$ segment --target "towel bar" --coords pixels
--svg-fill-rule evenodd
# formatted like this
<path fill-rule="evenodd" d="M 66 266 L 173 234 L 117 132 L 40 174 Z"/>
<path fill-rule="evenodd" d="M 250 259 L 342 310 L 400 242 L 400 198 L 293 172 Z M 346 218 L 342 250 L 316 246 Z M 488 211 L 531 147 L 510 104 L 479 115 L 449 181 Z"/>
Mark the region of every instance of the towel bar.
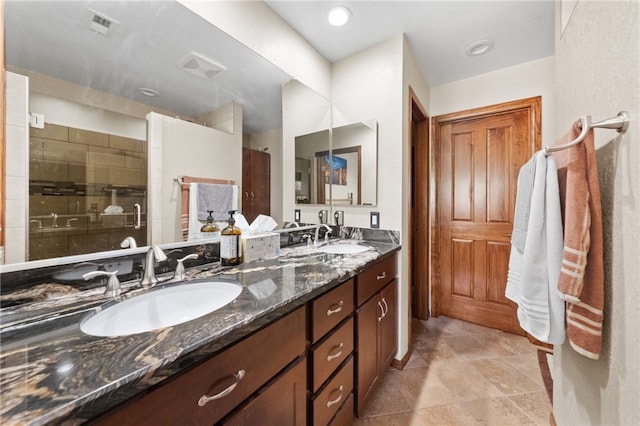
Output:
<path fill-rule="evenodd" d="M 228 184 L 232 185 L 236 184 L 234 180 L 219 179 L 213 178 L 200 178 L 194 177 L 178 176 L 172 180 L 181 185 L 188 185 L 193 182 L 202 183 Z M 186 183 L 185 177 L 187 181 Z"/>
<path fill-rule="evenodd" d="M 555 146 L 545 146 L 545 156 L 552 152 L 563 150 L 582 142 L 588 133 L 589 130 L 593 128 L 600 128 L 617 129 L 619 133 L 623 133 L 628 129 L 630 118 L 629 112 L 625 111 L 620 111 L 617 116 L 597 122 L 593 123 L 590 115 L 580 117 L 580 121 L 581 133 L 576 139 L 566 144 Z"/>

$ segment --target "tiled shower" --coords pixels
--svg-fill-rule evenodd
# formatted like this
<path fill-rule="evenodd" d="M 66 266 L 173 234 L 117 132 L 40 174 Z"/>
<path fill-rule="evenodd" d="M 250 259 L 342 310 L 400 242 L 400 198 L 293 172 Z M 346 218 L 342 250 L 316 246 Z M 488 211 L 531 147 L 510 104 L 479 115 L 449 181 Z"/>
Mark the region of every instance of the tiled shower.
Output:
<path fill-rule="evenodd" d="M 29 255 L 28 260 L 33 260 L 119 249 L 121 241 L 128 236 L 133 236 L 140 245 L 146 244 L 146 228 L 145 224 L 147 173 L 147 145 L 146 141 L 47 123 L 43 129 L 30 128 L 29 179 Z M 136 230 L 136 203 L 141 207 L 141 228 Z"/>

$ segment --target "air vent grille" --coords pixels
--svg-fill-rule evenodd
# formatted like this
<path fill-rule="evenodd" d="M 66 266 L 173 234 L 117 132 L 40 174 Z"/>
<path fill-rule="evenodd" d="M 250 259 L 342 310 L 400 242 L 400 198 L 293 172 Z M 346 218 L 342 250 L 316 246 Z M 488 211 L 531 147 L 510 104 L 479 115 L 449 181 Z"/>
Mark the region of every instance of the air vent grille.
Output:
<path fill-rule="evenodd" d="M 119 24 L 119 22 L 115 20 L 110 18 L 105 15 L 94 10 L 89 8 L 92 15 L 90 25 L 90 29 L 95 32 L 99 34 L 105 35 L 109 30 L 113 28 L 113 24 Z"/>
<path fill-rule="evenodd" d="M 212 79 L 221 72 L 226 70 L 227 68 L 202 55 L 194 52 L 191 52 L 178 62 L 179 66 L 186 71 L 204 79 Z"/>

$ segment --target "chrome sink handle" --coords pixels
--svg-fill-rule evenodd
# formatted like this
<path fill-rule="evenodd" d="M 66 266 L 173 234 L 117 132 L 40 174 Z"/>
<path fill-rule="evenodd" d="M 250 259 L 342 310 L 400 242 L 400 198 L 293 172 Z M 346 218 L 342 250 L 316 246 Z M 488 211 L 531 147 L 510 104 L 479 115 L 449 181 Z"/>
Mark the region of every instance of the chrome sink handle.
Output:
<path fill-rule="evenodd" d="M 111 297 L 116 297 L 121 294 L 120 283 L 117 277 L 118 270 L 112 272 L 104 271 L 95 271 L 89 272 L 83 275 L 84 280 L 87 281 L 95 277 L 100 276 L 109 276 L 108 281 L 105 290 L 104 295 Z"/>
<path fill-rule="evenodd" d="M 197 253 L 192 253 L 182 258 L 177 260 L 177 264 L 175 272 L 174 277 L 171 281 L 182 281 L 186 279 L 186 274 L 184 265 L 184 261 L 186 260 L 193 259 L 197 259 L 198 257 Z"/>

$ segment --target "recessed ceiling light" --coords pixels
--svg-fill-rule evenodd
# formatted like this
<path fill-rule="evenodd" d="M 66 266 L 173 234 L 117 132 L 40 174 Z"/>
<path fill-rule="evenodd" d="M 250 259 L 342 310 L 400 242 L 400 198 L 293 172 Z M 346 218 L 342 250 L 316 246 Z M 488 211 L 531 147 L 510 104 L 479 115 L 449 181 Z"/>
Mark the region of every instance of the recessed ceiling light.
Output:
<path fill-rule="evenodd" d="M 486 53 L 491 50 L 494 46 L 494 42 L 489 39 L 485 39 L 487 40 L 482 40 L 472 43 L 467 47 L 466 52 L 467 56 L 478 56 Z"/>
<path fill-rule="evenodd" d="M 342 26 L 346 24 L 351 19 L 352 15 L 351 10 L 344 6 L 335 6 L 328 10 L 327 16 L 330 24 L 334 26 Z"/>
<path fill-rule="evenodd" d="M 149 97 L 155 97 L 159 95 L 159 92 L 153 89 L 142 87 L 144 88 L 139 88 L 138 91 L 142 94 Z"/>

